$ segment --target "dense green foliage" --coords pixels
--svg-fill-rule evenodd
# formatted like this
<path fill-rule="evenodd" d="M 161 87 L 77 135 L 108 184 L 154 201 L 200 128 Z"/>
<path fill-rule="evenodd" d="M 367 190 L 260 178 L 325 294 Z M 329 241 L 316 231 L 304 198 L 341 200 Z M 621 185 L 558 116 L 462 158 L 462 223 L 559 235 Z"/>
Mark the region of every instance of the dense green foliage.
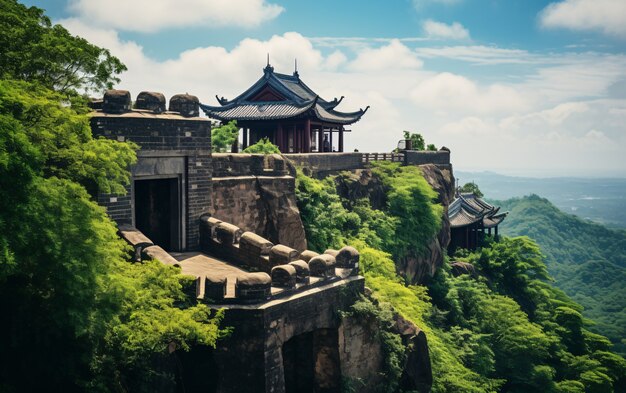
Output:
<path fill-rule="evenodd" d="M 279 150 L 278 146 L 274 145 L 268 138 L 263 138 L 256 143 L 244 149 L 243 153 L 258 154 L 280 154 L 280 150 Z"/>
<path fill-rule="evenodd" d="M 587 330 L 587 321 L 580 315 L 582 308 L 550 283 L 550 279 L 538 245 L 528 238 L 503 239 L 500 243 L 491 243 L 477 252 L 464 254 L 462 259 L 475 265 L 478 276 L 452 277 L 447 264 L 425 285 L 406 285 L 404 278 L 397 274 L 396 264 L 407 253 L 418 253 L 438 229 L 441 207 L 432 202 L 434 195 L 430 189 L 424 189 L 418 168 L 404 169 L 385 165 L 373 170 L 385 183 L 387 202 L 383 210 L 374 210 L 368 199 L 350 200 L 342 198 L 336 191 L 336 179 L 315 180 L 299 174 L 297 185 L 297 197 L 311 247 L 320 250 L 327 246 L 338 247 L 348 243 L 360 250 L 362 272 L 373 295 L 381 305 L 389 304 L 404 317 L 418 325 L 427 334 L 433 370 L 433 392 L 488 392 L 495 391 L 518 392 L 600 392 L 623 391 L 626 375 L 626 361 L 610 351 L 610 341 Z M 393 379 L 397 374 L 387 369 L 388 385 L 393 387 Z M 365 307 L 372 316 L 377 313 Z"/>
<path fill-rule="evenodd" d="M 463 193 L 472 193 L 481 198 L 485 195 L 481 192 L 481 191 L 478 186 L 475 182 L 468 182 L 470 183 L 466 183 L 461 187 L 460 187 L 459 191 Z"/>
<path fill-rule="evenodd" d="M 562 212 L 547 200 L 534 195 L 522 198 L 517 198 L 497 203 L 510 212 L 502 227 L 503 232 L 512 235 L 525 235 L 536 239 L 546 257 L 546 264 L 549 272 L 555 279 L 555 285 L 561 289 L 584 307 L 583 315 L 597 323 L 589 328 L 593 331 L 605 335 L 616 345 L 616 350 L 623 355 L 626 354 L 626 270 L 626 232 L 608 229 L 602 225 L 596 224 Z"/>
<path fill-rule="evenodd" d="M 0 350 L 0 392 L 32 391 L 154 391 L 155 386 L 172 386 L 175 361 L 169 350 L 178 348 L 187 349 L 194 343 L 213 345 L 220 334 L 217 324 L 221 318 L 204 306 L 188 300 L 182 288 L 190 279 L 180 275 L 180 270 L 156 262 L 134 265 L 127 262 L 128 246 L 117 236 L 115 225 L 93 199 L 94 192 L 124 193 L 131 178 L 127 168 L 136 161 L 135 144 L 92 138 L 86 108 L 73 89 L 105 86 L 114 81 L 114 75 L 124 66 L 108 68 L 108 52 L 68 35 L 60 26 L 51 27 L 41 10 L 2 0 L 0 19 L 4 31 L 1 40 L 0 68 L 5 79 L 0 79 L 0 255 L 0 308 L 3 313 Z"/>
<path fill-rule="evenodd" d="M 217 322 L 206 307 L 186 303 L 182 290 L 181 277 L 176 269 L 155 263 L 134 266 L 125 261 L 127 253 L 126 245 L 117 237 L 115 226 L 87 192 L 87 187 L 122 193 L 129 180 L 128 166 L 135 161 L 134 145 L 126 143 L 92 138 L 84 108 L 65 106 L 59 94 L 49 91 L 37 84 L 0 80 L 0 198 L 4 201 L 0 210 L 0 302 L 5 317 L 0 332 L 5 339 L 0 352 L 4 366 L 0 371 L 1 391 L 29 391 L 52 386 L 64 390 L 149 390 L 148 386 L 170 382 L 172 369 L 159 371 L 157 366 L 166 356 L 169 342 L 188 349 L 189 343 L 213 344 L 218 336 Z"/>
<path fill-rule="evenodd" d="M 92 89 L 96 91 L 111 87 L 120 80 L 115 75 L 127 70 L 125 66 L 106 49 L 100 48 L 77 36 L 72 36 L 62 25 L 53 25 L 48 17 L 44 15 L 43 10 L 35 7 L 27 7 L 14 0 L 0 0 L 0 68 L 0 76 L 4 79 L 15 79 L 36 82 L 44 87 L 68 94 L 73 94 L 80 90 Z"/>
<path fill-rule="evenodd" d="M 404 130 L 403 135 L 404 139 L 411 141 L 411 150 L 421 150 L 436 151 L 437 149 L 434 144 L 430 144 L 426 145 L 424 137 L 418 133 L 414 133 Z"/>
<path fill-rule="evenodd" d="M 211 129 L 212 152 L 224 152 L 229 151 L 233 145 L 237 140 L 239 132 L 239 128 L 237 126 L 236 121 L 232 121 L 227 123 Z"/>
<path fill-rule="evenodd" d="M 422 135 L 418 133 L 413 133 L 407 130 L 403 131 L 403 136 L 405 140 L 407 140 L 411 141 L 411 149 L 414 150 L 424 150 L 425 148 L 425 141 Z"/>

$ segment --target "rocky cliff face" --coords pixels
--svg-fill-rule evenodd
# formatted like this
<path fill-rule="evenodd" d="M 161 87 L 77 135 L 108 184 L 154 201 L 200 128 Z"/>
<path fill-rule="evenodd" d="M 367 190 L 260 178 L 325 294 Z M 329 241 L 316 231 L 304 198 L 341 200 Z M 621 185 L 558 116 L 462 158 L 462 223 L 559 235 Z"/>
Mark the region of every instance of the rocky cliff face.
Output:
<path fill-rule="evenodd" d="M 402 261 L 398 261 L 398 266 L 401 272 L 409 279 L 411 283 L 421 283 L 428 276 L 432 276 L 438 268 L 442 266 L 447 247 L 450 241 L 450 224 L 448 218 L 448 207 L 454 196 L 454 178 L 452 169 L 441 169 L 437 166 L 432 164 L 420 165 L 421 171 L 425 179 L 438 194 L 437 202 L 443 205 L 444 209 L 442 220 L 442 226 L 437 236 L 433 238 L 428 246 L 428 252 L 424 255 L 418 258 L 406 258 Z"/>
<path fill-rule="evenodd" d="M 264 237 L 276 244 L 283 244 L 301 251 L 307 248 L 306 236 L 295 198 L 295 179 L 292 175 L 295 171 L 286 164 L 284 159 L 277 155 L 264 156 L 255 155 L 213 154 L 214 168 L 212 186 L 212 216 L 224 221 L 232 223 L 246 231 L 251 231 Z"/>
<path fill-rule="evenodd" d="M 450 226 L 447 214 L 447 208 L 454 197 L 454 185 L 452 169 L 443 169 L 433 164 L 419 165 L 425 179 L 438 194 L 437 202 L 444 206 L 441 231 L 429 243 L 427 252 L 418 258 L 408 257 L 396 261 L 396 265 L 400 273 L 407 277 L 411 283 L 421 283 L 428 276 L 432 276 L 443 263 L 446 248 L 450 240 Z M 353 170 L 349 175 L 344 175 L 337 177 L 336 181 L 338 193 L 346 199 L 355 200 L 362 198 L 368 198 L 373 208 L 382 209 L 387 202 L 386 197 L 386 191 L 380 179 L 372 174 L 372 170 L 366 169 Z"/>

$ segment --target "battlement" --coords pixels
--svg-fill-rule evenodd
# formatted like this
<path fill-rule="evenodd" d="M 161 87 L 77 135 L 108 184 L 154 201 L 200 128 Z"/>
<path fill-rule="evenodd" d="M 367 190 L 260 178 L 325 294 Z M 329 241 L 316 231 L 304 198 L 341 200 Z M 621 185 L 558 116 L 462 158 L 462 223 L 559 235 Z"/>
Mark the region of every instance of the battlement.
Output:
<path fill-rule="evenodd" d="M 213 177 L 228 177 L 251 176 L 283 176 L 290 175 L 289 167 L 284 157 L 279 154 L 270 154 L 266 155 L 258 154 L 250 154 L 240 153 L 236 154 L 230 153 L 213 153 Z"/>
<path fill-rule="evenodd" d="M 154 243 L 138 230 L 129 226 L 121 226 L 118 233 L 134 250 L 131 259 L 136 262 L 156 259 L 165 264 L 180 267 L 183 274 L 194 276 L 196 281 L 185 291 L 199 301 L 211 304 L 224 304 L 259 303 L 315 288 L 358 275 L 360 257 L 358 251 L 351 247 L 345 247 L 340 250 L 327 250 L 321 255 L 309 250 L 302 252 L 281 244 L 275 244 L 264 238 L 251 232 L 245 232 L 235 225 L 204 215 L 200 220 L 201 252 L 189 253 L 169 253 Z"/>

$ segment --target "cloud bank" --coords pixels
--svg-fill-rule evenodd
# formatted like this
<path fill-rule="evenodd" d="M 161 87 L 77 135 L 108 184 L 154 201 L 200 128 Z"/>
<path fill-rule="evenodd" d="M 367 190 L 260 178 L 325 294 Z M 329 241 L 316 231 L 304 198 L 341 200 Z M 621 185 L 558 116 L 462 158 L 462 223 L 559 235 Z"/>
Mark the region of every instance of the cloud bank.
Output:
<path fill-rule="evenodd" d="M 218 27 L 227 26 L 244 27 L 253 27 L 273 19 L 283 12 L 284 8 L 278 5 L 269 3 L 265 0 L 71 0 L 69 8 L 77 17 L 97 26 L 105 28 L 111 28 L 128 31 L 153 32 L 170 28 L 179 28 L 193 26 Z"/>
<path fill-rule="evenodd" d="M 547 6 L 540 14 L 540 21 L 543 26 L 549 28 L 565 28 L 575 30 L 594 30 L 599 31 L 607 35 L 614 36 L 622 39 L 626 39 L 626 1 L 622 0 L 566 0 L 557 3 L 553 3 Z"/>

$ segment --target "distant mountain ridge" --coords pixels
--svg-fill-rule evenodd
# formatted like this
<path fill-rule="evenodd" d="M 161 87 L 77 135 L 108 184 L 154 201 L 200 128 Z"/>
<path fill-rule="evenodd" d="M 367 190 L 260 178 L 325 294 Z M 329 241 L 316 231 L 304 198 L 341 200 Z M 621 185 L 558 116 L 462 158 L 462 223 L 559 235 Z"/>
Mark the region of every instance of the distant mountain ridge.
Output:
<path fill-rule="evenodd" d="M 550 274 L 554 277 L 556 286 L 564 291 L 577 302 L 585 307 L 584 315 L 597 323 L 590 329 L 608 337 L 615 345 L 615 350 L 624 356 L 626 352 L 626 230 L 613 230 L 569 214 L 564 213 L 548 200 L 535 195 L 525 197 L 493 202 L 511 213 L 501 226 L 502 233 L 511 236 L 525 235 L 534 239 L 541 247 L 542 251 L 546 256 L 546 263 Z"/>
<path fill-rule="evenodd" d="M 492 199 L 504 200 L 515 197 L 521 197 L 532 194 L 536 194 L 549 199 L 552 203 L 563 211 L 607 226 L 611 228 L 626 228 L 626 179 L 620 178 L 584 178 L 566 177 L 544 178 L 518 177 L 502 175 L 492 172 L 468 172 L 455 170 L 455 175 L 462 185 L 473 181 L 477 183 L 484 194 Z"/>

